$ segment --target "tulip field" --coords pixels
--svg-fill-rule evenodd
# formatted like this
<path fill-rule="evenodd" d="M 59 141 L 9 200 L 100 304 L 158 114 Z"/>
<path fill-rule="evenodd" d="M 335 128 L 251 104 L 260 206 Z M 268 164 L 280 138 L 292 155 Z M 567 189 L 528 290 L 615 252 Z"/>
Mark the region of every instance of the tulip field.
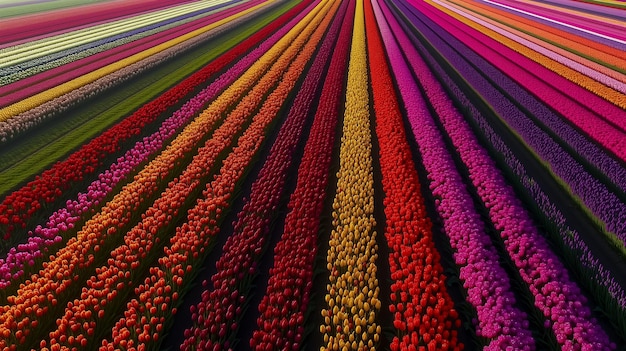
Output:
<path fill-rule="evenodd" d="M 619 0 L 54 0 L 50 1 L 0 1 L 0 350 L 417 350 L 626 351 L 626 3 Z"/>

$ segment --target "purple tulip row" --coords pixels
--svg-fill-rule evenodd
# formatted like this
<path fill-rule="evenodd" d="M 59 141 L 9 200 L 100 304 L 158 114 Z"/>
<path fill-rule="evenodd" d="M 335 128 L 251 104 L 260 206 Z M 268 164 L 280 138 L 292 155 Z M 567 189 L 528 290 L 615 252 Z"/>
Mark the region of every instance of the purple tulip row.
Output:
<path fill-rule="evenodd" d="M 610 187 L 615 186 L 623 193 L 626 188 L 626 169 L 599 147 L 592 143 L 524 89 L 517 85 L 513 80 L 481 58 L 452 34 L 430 22 L 431 30 L 416 19 L 415 25 L 423 28 L 427 36 L 444 56 L 448 57 L 451 63 L 491 105 L 495 110 L 535 152 L 540 157 L 548 163 L 552 171 L 564 181 L 571 190 L 599 219 L 605 223 L 609 231 L 616 234 L 621 241 L 626 241 L 626 223 L 621 219 L 626 218 L 626 204 Z M 560 144 L 555 138 L 562 138 L 573 150 L 574 154 L 578 153 L 606 176 L 608 184 L 589 173 L 588 169 Z M 533 116 L 527 116 L 521 108 L 528 110 Z M 414 12 L 406 12 L 413 18 L 418 15 Z M 487 79 L 492 80 L 499 88 L 494 87 Z M 512 97 L 514 101 L 508 100 L 504 93 Z M 419 17 L 428 20 L 424 15 Z M 545 131 L 543 125 L 550 130 Z M 494 52 L 494 56 L 500 55 Z"/>
<path fill-rule="evenodd" d="M 188 28 L 183 25 L 200 19 L 204 19 L 212 13 L 221 8 L 226 7 L 235 1 L 232 1 L 187 14 L 179 16 L 157 23 L 146 26 L 81 45 L 40 57 L 12 66 L 0 68 L 0 86 L 8 85 L 19 80 L 23 80 L 18 84 L 23 87 L 33 84 L 23 84 L 25 78 L 50 69 L 76 61 L 83 58 L 92 56 L 104 51 L 110 50 L 132 42 L 134 47 L 139 39 L 161 33 L 168 32 L 171 28 L 180 35 L 198 28 L 207 23 L 199 22 Z M 6 94 L 6 88 L 0 87 L 0 95 Z M 130 54 L 138 52 L 140 50 L 129 50 Z M 8 104 L 13 101 L 3 101 L 3 104 Z M 8 91 L 16 90 L 15 86 Z M 180 31 L 183 29 L 188 29 L 183 32 Z M 158 43 L 168 40 L 166 39 Z"/>
<path fill-rule="evenodd" d="M 0 260 L 0 289 L 8 286 L 24 274 L 24 268 L 34 265 L 36 259 L 48 253 L 47 247 L 63 241 L 64 234 L 71 230 L 76 222 L 80 220 L 82 216 L 100 203 L 109 196 L 112 189 L 116 187 L 118 183 L 134 171 L 136 167 L 154 156 L 174 133 L 200 112 L 202 108 L 228 86 L 272 46 L 305 15 L 297 17 L 270 37 L 239 61 L 207 87 L 187 102 L 161 125 L 158 131 L 138 142 L 95 180 L 89 186 L 85 192 L 78 195 L 76 200 L 68 200 L 65 208 L 60 209 L 51 215 L 44 227 L 40 225 L 30 232 L 27 243 L 22 244 L 10 249 L 6 258 Z"/>
<path fill-rule="evenodd" d="M 401 43 L 416 76 L 423 84 L 425 92 L 441 122 L 469 173 L 470 178 L 479 196 L 489 212 L 489 217 L 503 239 L 504 246 L 524 281 L 528 286 L 535 298 L 535 305 L 546 317 L 546 327 L 552 327 L 558 343 L 565 349 L 570 350 L 589 348 L 596 350 L 610 350 L 615 348 L 604 331 L 598 326 L 580 289 L 570 278 L 567 270 L 534 225 L 529 215 L 484 148 L 482 148 L 461 114 L 455 108 L 432 73 L 421 59 L 419 53 L 407 38 L 406 43 Z M 426 10 L 422 4 L 409 0 L 411 4 L 424 14 Z"/>
<path fill-rule="evenodd" d="M 252 12 L 227 23 L 173 47 L 130 65 L 61 96 L 44 103 L 32 109 L 0 123 L 0 142 L 6 142 L 46 120 L 56 116 L 73 106 L 120 84 L 143 72 L 187 51 L 232 29 L 257 15 L 257 13 Z M 62 75 L 51 79 L 53 81 L 64 80 Z M 263 0 L 256 0 L 252 2 L 258 4 Z"/>
<path fill-rule="evenodd" d="M 578 260 L 585 271 L 586 277 L 592 280 L 594 285 L 604 287 L 620 309 L 626 310 L 626 291 L 613 279 L 613 273 L 605 268 L 591 251 L 585 241 L 580 237 L 579 233 L 569 227 L 563 214 L 555 205 L 548 195 L 543 191 L 540 185 L 529 177 L 524 166 L 497 133 L 493 129 L 489 122 L 461 90 L 456 83 L 440 65 L 438 61 L 430 55 L 420 43 L 414 41 L 413 43 L 424 55 L 430 65 L 444 81 L 445 85 L 451 90 L 455 97 L 468 111 L 467 116 L 472 118 L 491 145 L 502 157 L 508 167 L 516 176 L 536 203 L 542 212 L 557 229 L 559 238 Z"/>
<path fill-rule="evenodd" d="M 511 290 L 511 283 L 504 269 L 499 263 L 498 253 L 486 231 L 480 216 L 475 210 L 471 196 L 467 190 L 441 135 L 437 128 L 410 70 L 403 58 L 401 48 L 408 39 L 384 3 L 380 3 L 382 9 L 373 2 L 375 12 L 393 71 L 397 79 L 399 91 L 405 106 L 414 136 L 417 142 L 430 182 L 429 186 L 436 199 L 436 207 L 443 220 L 444 229 L 450 240 L 456 264 L 460 267 L 460 277 L 468 294 L 467 301 L 476 308 L 478 318 L 477 335 L 489 339 L 485 350 L 501 350 L 511 347 L 521 350 L 535 350 L 535 343 L 529 328 L 529 323 L 526 314 L 517 308 L 514 294 Z M 399 41 L 394 40 L 394 33 Z"/>
<path fill-rule="evenodd" d="M 303 130 L 328 61 L 341 24 L 341 20 L 335 20 L 330 28 L 294 101 L 271 149 L 269 155 L 251 189 L 250 199 L 246 201 L 242 210 L 238 214 L 233 233 L 226 241 L 223 252 L 217 263 L 217 272 L 211 278 L 213 289 L 205 290 L 202 295 L 202 301 L 192 307 L 193 327 L 185 331 L 186 340 L 181 348 L 186 350 L 193 345 L 205 346 L 220 343 L 226 347 L 226 341 L 232 344 L 232 338 L 242 317 L 243 305 L 248 298 L 253 278 L 258 272 L 258 263 L 264 253 L 271 227 L 272 218 L 280 204 L 289 170 L 293 162 L 293 155 L 303 135 Z M 343 18 L 348 3 L 344 2 L 336 18 Z M 289 345 L 278 345 L 282 349 L 296 349 L 300 346 L 295 342 Z M 305 327 L 301 326 L 297 332 L 301 338 Z"/>

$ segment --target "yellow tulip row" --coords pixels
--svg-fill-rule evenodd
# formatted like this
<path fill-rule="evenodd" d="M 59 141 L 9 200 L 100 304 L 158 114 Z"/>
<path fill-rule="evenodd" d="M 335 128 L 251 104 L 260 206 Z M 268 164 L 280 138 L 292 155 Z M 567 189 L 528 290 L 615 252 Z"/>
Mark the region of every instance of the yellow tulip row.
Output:
<path fill-rule="evenodd" d="M 327 267 L 330 273 L 325 300 L 328 306 L 321 311 L 325 322 L 319 327 L 325 343 L 321 350 L 375 350 L 380 338 L 381 327 L 377 323 L 377 316 L 381 306 L 376 268 L 377 250 L 374 211 L 374 196 L 372 167 L 369 96 L 363 1 L 359 0 L 356 5 L 355 18 L 348 74 L 347 92 L 340 152 L 340 168 L 338 172 L 337 190 L 333 205 L 333 224 L 327 256 Z"/>
<path fill-rule="evenodd" d="M 74 79 L 70 81 L 47 90 L 0 109 L 0 122 L 5 121 L 11 118 L 38 106 L 48 101 L 68 93 L 107 75 L 162 51 L 175 46 L 247 14 L 267 5 L 274 2 L 276 0 L 268 0 L 268 1 L 240 12 L 171 40 L 143 51 L 121 60 Z"/>

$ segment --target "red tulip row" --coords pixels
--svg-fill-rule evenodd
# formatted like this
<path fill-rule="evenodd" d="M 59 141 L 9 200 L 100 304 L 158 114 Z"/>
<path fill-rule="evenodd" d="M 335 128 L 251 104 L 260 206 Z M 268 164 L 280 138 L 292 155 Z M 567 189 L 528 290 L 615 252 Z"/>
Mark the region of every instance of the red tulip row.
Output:
<path fill-rule="evenodd" d="M 282 236 L 274 251 L 274 258 L 267 289 L 258 308 L 261 315 L 257 318 L 258 330 L 254 331 L 250 344 L 252 348 L 259 351 L 281 349 L 287 345 L 297 346 L 301 341 L 303 329 L 305 325 L 305 314 L 309 301 L 312 288 L 314 258 L 317 253 L 317 238 L 328 181 L 336 127 L 347 65 L 354 13 L 354 0 L 351 0 L 343 20 L 341 29 L 319 100 L 320 104 L 317 109 L 298 171 L 298 177 L 295 190 L 291 196 Z"/>
<path fill-rule="evenodd" d="M 389 67 L 370 1 L 366 1 L 365 8 L 370 74 L 376 119 L 376 131 L 380 147 L 380 162 L 384 200 L 384 210 L 386 219 L 385 234 L 390 251 L 389 260 L 392 282 L 390 311 L 394 316 L 394 325 L 396 334 L 391 343 L 391 350 L 423 349 L 434 350 L 462 350 L 464 345 L 460 343 L 457 337 L 457 331 L 461 323 L 453 302 L 445 287 L 445 277 L 438 253 L 433 243 L 432 223 L 427 213 L 417 172 L 412 157 Z"/>
<path fill-rule="evenodd" d="M 226 158 L 219 173 L 203 193 L 203 198 L 188 214 L 188 222 L 176 229 L 176 234 L 170 240 L 170 247 L 165 247 L 165 255 L 158 260 L 159 266 L 150 269 L 150 276 L 134 291 L 140 298 L 129 301 L 124 317 L 116 323 L 112 333 L 112 341 L 105 340 L 101 348 L 132 348 L 141 345 L 158 346 L 147 342 L 155 341 L 166 319 L 160 319 L 175 312 L 170 304 L 163 304 L 166 298 L 176 299 L 192 271 L 192 267 L 197 265 L 219 228 L 216 226 L 221 219 L 222 211 L 227 209 L 231 195 L 262 144 L 267 127 L 276 119 L 285 99 L 290 93 L 304 70 L 308 60 L 315 50 L 317 38 L 310 33 L 317 28 L 318 33 L 323 33 L 325 29 L 320 23 L 327 11 L 312 11 L 319 16 L 314 20 L 297 27 L 287 36 L 298 36 L 297 43 L 288 50 L 294 53 L 303 50 L 293 63 L 286 60 L 280 60 L 280 66 L 289 69 L 281 76 L 274 76 L 272 82 L 280 81 L 278 85 L 266 99 L 250 125 L 239 140 L 238 145 Z M 301 41 L 307 38 L 311 39 L 303 49 Z M 253 113 L 255 109 L 248 112 Z"/>
<path fill-rule="evenodd" d="M 21 338 L 16 334 L 32 329 L 28 326 L 19 327 L 13 319 L 14 315 L 32 319 L 36 313 L 45 314 L 42 309 L 54 300 L 60 300 L 70 286 L 72 279 L 78 279 L 79 274 L 95 264 L 101 245 L 110 244 L 118 232 L 124 229 L 142 206 L 158 189 L 158 183 L 177 167 L 181 166 L 181 159 L 191 155 L 204 135 L 210 132 L 227 111 L 231 109 L 241 98 L 251 83 L 260 79 L 258 83 L 230 115 L 226 122 L 215 132 L 214 137 L 202 150 L 201 157 L 207 152 L 216 156 L 229 144 L 228 139 L 233 137 L 275 84 L 302 45 L 303 37 L 281 57 L 267 74 L 260 78 L 263 73 L 292 42 L 293 36 L 284 38 L 276 46 L 260 59 L 239 79 L 214 101 L 199 117 L 186 127 L 165 151 L 150 163 L 135 177 L 135 181 L 125 186 L 101 211 L 88 221 L 76 237 L 69 240 L 67 245 L 46 263 L 41 271 L 19 288 L 17 297 L 8 297 L 9 305 L 2 307 L 0 319 L 0 333 L 9 333 L 19 342 Z M 169 203 L 176 198 L 183 202 L 187 196 L 181 196 L 183 190 L 197 185 L 198 179 L 190 180 L 183 186 L 183 179 L 179 179 L 179 183 L 171 182 L 169 187 L 179 189 L 174 191 L 170 190 L 145 213 L 143 220 L 167 225 L 171 220 L 170 216 L 177 211 L 178 207 L 169 208 Z M 191 175 L 206 174 L 203 166 L 208 163 L 194 160 L 188 168 Z M 142 228 L 149 223 L 141 223 Z M 154 231 L 153 235 L 158 231 L 155 226 Z"/>
<path fill-rule="evenodd" d="M 306 4 L 300 4 L 286 15 L 267 26 L 216 59 L 199 71 L 189 77 L 154 100 L 144 105 L 138 110 L 79 149 L 64 160 L 57 163 L 24 186 L 4 198 L 0 204 L 0 231 L 4 234 L 3 239 L 8 240 L 17 228 L 25 228 L 27 221 L 44 207 L 46 203 L 55 202 L 63 196 L 64 191 L 68 190 L 72 185 L 85 179 L 95 173 L 98 168 L 102 166 L 107 157 L 117 152 L 122 144 L 141 134 L 145 127 L 154 122 L 159 115 L 178 103 L 187 95 L 206 83 L 212 76 L 221 71 L 240 56 L 248 51 L 286 22 L 305 8 Z"/>
<path fill-rule="evenodd" d="M 333 16 L 339 6 L 340 2 L 335 2 L 331 12 L 327 15 L 310 44 L 320 40 L 333 17 L 339 19 L 333 22 L 303 83 L 265 163 L 252 187 L 250 197 L 239 214 L 234 230 L 224 246 L 223 253 L 217 263 L 217 273 L 211 277 L 213 289 L 204 291 L 200 303 L 191 307 L 194 326 L 186 331 L 186 340 L 182 348 L 212 348 L 214 344 L 224 345 L 227 340 L 231 345 L 243 310 L 242 300 L 245 303 L 249 296 L 252 280 L 257 272 L 257 265 L 265 250 L 267 238 L 270 231 L 270 224 L 282 197 L 289 168 L 291 167 L 293 153 L 302 137 L 302 132 L 327 62 L 333 48 L 346 8 L 346 2 L 337 15 Z M 298 349 L 298 342 L 294 343 L 279 345 L 279 349 Z M 312 54 L 315 46 L 311 44 L 305 55 Z M 294 289 L 292 295 L 299 296 L 301 291 Z M 295 333 L 302 336 L 303 328 Z M 229 297 L 228 301 L 221 299 L 225 296 Z M 307 64 L 303 59 L 302 64 Z"/>

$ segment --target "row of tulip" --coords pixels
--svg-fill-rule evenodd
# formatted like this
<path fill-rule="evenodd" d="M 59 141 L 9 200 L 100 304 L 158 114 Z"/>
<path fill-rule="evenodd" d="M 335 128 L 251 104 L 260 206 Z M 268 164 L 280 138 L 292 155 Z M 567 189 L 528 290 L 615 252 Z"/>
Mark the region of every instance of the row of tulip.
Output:
<path fill-rule="evenodd" d="M 501 350 L 510 347 L 521 350 L 536 350 L 535 342 L 529 329 L 529 322 L 526 314 L 516 306 L 516 298 L 511 288 L 512 284 L 504 268 L 500 265 L 498 253 L 485 229 L 485 225 L 476 211 L 472 199 L 436 125 L 428 110 L 428 106 L 412 76 L 412 72 L 403 57 L 401 47 L 408 44 L 406 36 L 386 5 L 382 2 L 379 7 L 375 4 L 374 9 L 393 72 L 397 79 L 398 88 L 408 115 L 408 119 L 430 181 L 429 187 L 435 198 L 435 206 L 443 222 L 443 228 L 450 241 L 454 259 L 460 270 L 460 278 L 468 294 L 467 300 L 477 311 L 476 332 L 478 336 L 485 339 L 485 350 Z M 438 100 L 433 100 L 434 106 L 442 102 Z"/>
<path fill-rule="evenodd" d="M 576 283 L 570 279 L 568 272 L 554 252 L 550 249 L 544 237 L 540 235 L 527 212 L 485 150 L 480 144 L 461 115 L 444 92 L 413 46 L 407 48 L 403 46 L 413 71 L 422 83 L 427 97 L 431 101 L 438 101 L 433 107 L 465 166 L 478 195 L 489 212 L 489 217 L 502 238 L 504 246 L 524 281 L 528 286 L 535 299 L 535 304 L 546 317 L 546 326 L 551 327 L 560 346 L 566 349 L 572 349 L 584 347 L 600 350 L 609 350 L 615 348 L 604 331 L 597 324 L 591 313 L 587 300 Z"/>
<path fill-rule="evenodd" d="M 139 165 L 152 158 L 174 134 L 222 91 L 229 85 L 249 66 L 255 61 L 273 44 L 278 40 L 280 33 L 275 34 L 247 56 L 239 61 L 219 78 L 188 101 L 168 119 L 164 121 L 160 128 L 152 134 L 139 141 L 105 171 L 99 175 L 95 181 L 90 184 L 85 193 L 79 193 L 76 200 L 67 200 L 66 207 L 58 210 L 50 216 L 44 227 L 40 225 L 30 232 L 27 242 L 10 249 L 6 257 L 0 260 L 0 287 L 4 289 L 26 273 L 24 269 L 26 265 L 29 267 L 34 265 L 36 260 L 43 257 L 44 253 L 50 253 L 47 248 L 63 241 L 67 231 L 73 229 L 75 223 L 106 198 L 119 182 L 127 177 Z M 225 62 L 216 62 L 224 68 Z"/>
<path fill-rule="evenodd" d="M 110 313 L 117 313 L 117 308 L 124 305 L 125 292 L 131 290 L 141 271 L 145 271 L 158 255 L 161 240 L 166 238 L 169 223 L 175 223 L 178 215 L 193 196 L 194 190 L 206 181 L 209 175 L 217 170 L 220 155 L 227 150 L 244 125 L 230 122 L 239 119 L 240 123 L 252 118 L 254 109 L 266 92 L 262 90 L 254 88 L 233 111 L 221 127 L 214 132 L 212 138 L 198 152 L 191 163 L 174 182 L 170 183 L 167 188 L 146 213 L 145 217 L 124 236 L 124 244 L 113 250 L 106 265 L 87 281 L 87 287 L 83 289 L 80 299 L 76 299 L 66 309 L 64 316 L 57 321 L 58 328 L 50 334 L 50 341 L 52 345 L 59 342 L 69 347 L 89 343 L 87 335 L 93 334 L 93 330 L 96 326 L 91 317 L 97 313 L 103 317 Z M 315 48 L 317 38 L 314 35 L 303 49 L 303 54 L 299 55 L 286 74 L 282 76 L 281 84 L 274 88 L 255 118 L 261 115 L 277 116 L 276 109 L 281 107 L 269 101 L 282 101 L 293 87 L 308 58 Z M 260 143 L 259 135 L 273 118 L 268 118 L 259 126 L 253 122 L 243 133 L 238 143 L 242 146 L 252 135 Z M 274 66 L 267 76 L 259 80 L 259 86 L 271 87 L 271 83 L 277 78 L 272 74 L 275 70 L 279 75 L 284 67 Z M 224 168 L 233 157 L 239 161 L 230 165 L 246 167 L 241 155 L 235 156 L 238 150 L 248 151 L 247 147 L 239 147 L 226 157 Z M 160 306 L 163 302 L 160 298 L 156 298 L 154 303 Z M 318 32 L 323 32 L 324 24 L 318 27 Z M 70 333 L 66 342 L 61 338 Z M 294 45 L 293 50 L 297 52 L 298 46 Z M 213 165 L 213 167 L 202 167 L 202 165 Z M 109 329 L 106 324 L 100 328 Z M 235 171 L 228 169 L 229 174 Z M 310 34 L 305 31 L 301 35 Z M 78 336 L 71 340 L 72 335 Z M 313 26 L 318 23 L 310 22 Z M 251 98 L 256 94 L 256 99 Z"/>
<path fill-rule="evenodd" d="M 103 161 L 114 155 L 120 150 L 120 146 L 141 134 L 142 130 L 153 123 L 161 114 L 177 104 L 187 95 L 206 83 L 207 79 L 220 71 L 236 57 L 246 52 L 271 31 L 276 29 L 272 26 L 266 28 L 246 41 L 244 45 L 237 46 L 182 82 L 161 95 L 156 99 L 146 104 L 114 126 L 101 134 L 72 154 L 65 160 L 58 162 L 21 188 L 6 196 L 0 204 L 0 226 L 4 235 L 4 242 L 8 241 L 17 228 L 25 228 L 28 220 L 49 203 L 53 203 L 62 197 L 64 191 L 68 190 L 72 183 L 77 183 L 92 176 L 96 170 L 103 166 Z M 225 25 L 227 29 L 237 25 L 239 21 L 232 21 L 233 23 Z"/>
<path fill-rule="evenodd" d="M 171 18 L 189 13 L 219 4 L 221 0 L 213 0 L 206 3 L 189 3 L 152 12 L 137 15 L 132 17 L 92 26 L 61 34 L 27 42 L 0 49 L 0 67 L 8 67 L 45 56 L 56 52 L 129 31 L 133 30 Z"/>
<path fill-rule="evenodd" d="M 550 164 L 551 168 L 582 201 L 600 221 L 604 222 L 608 231 L 617 235 L 617 242 L 624 242 L 626 229 L 624 222 L 619 219 L 626 215 L 626 205 L 623 200 L 601 181 L 585 171 L 582 165 L 566 152 L 554 152 L 564 148 L 557 145 L 550 135 L 543 132 L 536 134 L 537 127 L 527 122 L 525 128 L 516 128 L 516 132 L 523 136 L 525 141 L 531 145 L 536 153 Z M 489 61 L 497 68 L 502 68 L 505 64 L 511 73 L 515 67 L 520 68 L 512 59 L 474 39 L 469 40 L 465 35 L 468 30 L 452 28 L 445 29 L 461 40 L 462 44 L 472 43 L 464 51 L 483 50 L 478 52 L 490 52 Z M 547 83 L 534 76 L 530 77 L 527 72 L 522 75 L 521 71 L 518 75 L 508 75 L 513 79 L 518 82 L 525 77 L 529 78 L 534 82 L 531 91 L 535 92 L 543 87 L 547 87 Z M 589 111 L 584 109 L 571 107 L 575 110 L 574 119 L 584 115 L 589 119 L 585 122 L 592 124 L 601 129 L 599 125 L 593 121 L 599 122 L 597 116 L 588 115 Z M 572 97 L 564 91 L 558 93 L 559 103 L 556 105 L 581 104 L 580 100 L 575 102 Z M 609 177 L 617 176 L 624 173 L 623 167 L 619 165 L 613 167 L 602 166 Z M 540 110 L 541 106 L 535 106 L 531 103 L 517 98 L 526 107 L 533 110 Z M 503 76 L 503 73 L 492 68 L 489 75 L 495 78 Z M 611 156 L 604 157 L 600 155 L 591 159 L 596 162 L 602 162 Z M 584 155 L 592 152 L 581 147 L 574 150 Z M 507 108 L 503 118 L 512 119 L 511 109 Z M 513 94 L 519 94 L 520 88 L 511 88 L 506 91 Z M 430 16 L 436 19 L 427 6 L 424 13 Z M 554 107 L 554 100 L 548 103 L 548 107 Z M 543 114 L 536 114 L 535 118 L 543 118 Z M 503 103 L 493 100 L 496 106 Z M 566 134 L 568 129 L 566 129 L 559 134 Z M 613 143 L 619 143 L 619 140 L 612 140 Z M 546 119 L 551 118 L 550 114 L 546 115 Z M 484 67 L 484 62 L 477 62 Z M 519 112 L 512 116 L 520 116 Z M 568 120 L 573 119 L 568 116 Z"/>
<path fill-rule="evenodd" d="M 222 253 L 216 264 L 217 272 L 211 276 L 211 289 L 203 290 L 201 302 L 192 306 L 192 316 L 193 326 L 185 331 L 185 340 L 180 349 L 212 349 L 214 344 L 234 346 L 234 337 L 240 323 L 246 302 L 249 298 L 253 280 L 258 272 L 258 265 L 265 252 L 272 223 L 283 196 L 287 176 L 293 162 L 294 151 L 300 143 L 305 125 L 327 61 L 331 53 L 346 7 L 346 2 L 339 11 L 340 2 L 334 2 L 333 7 L 327 14 L 309 44 L 294 63 L 293 69 L 299 74 L 316 48 L 315 43 L 320 41 L 332 18 L 336 18 L 325 37 L 300 89 L 289 110 L 286 121 L 282 125 L 259 174 L 252 186 L 249 199 L 244 201 L 243 209 L 238 213 L 233 232 L 228 238 L 223 248 Z M 279 349 L 298 350 L 305 327 L 292 325 L 294 343 L 276 345 Z M 292 89 L 293 81 L 283 87 L 279 86 L 270 96 L 278 99 Z M 300 290 L 285 286 L 296 297 L 300 296 Z M 308 305 L 283 305 L 287 308 L 299 309 Z M 293 323 L 298 321 L 294 318 L 290 318 Z M 202 285 L 209 285 L 206 281 Z"/>
<path fill-rule="evenodd" d="M 157 57 L 158 54 L 167 56 L 160 57 L 160 61 L 165 59 L 180 52 L 181 48 L 188 48 L 207 39 L 202 36 L 207 35 L 212 30 L 224 24 L 233 19 L 247 14 L 274 2 L 274 0 L 268 0 L 253 7 L 228 17 L 204 26 L 200 28 L 144 50 L 138 53 L 122 59 L 82 75 L 67 82 L 56 85 L 52 88 L 32 95 L 19 101 L 0 109 L 0 121 L 5 121 L 21 114 L 52 100 L 62 98 L 67 94 L 77 90 L 86 86 L 97 84 L 100 79 L 107 77 L 133 65 L 140 65 L 133 68 L 137 69 L 142 66 L 141 63 L 147 59 Z M 63 77 L 55 77 L 54 81 Z"/>
<path fill-rule="evenodd" d="M 600 259 L 596 257 L 577 231 L 569 226 L 563 213 L 538 183 L 529 176 L 526 166 L 520 162 L 515 154 L 495 131 L 489 122 L 464 93 L 457 84 L 439 64 L 438 60 L 429 55 L 425 55 L 429 64 L 455 97 L 469 113 L 465 114 L 477 125 L 482 132 L 485 139 L 489 141 L 490 148 L 496 151 L 507 164 L 507 169 L 514 174 L 526 192 L 543 214 L 546 219 L 556 230 L 547 232 L 552 234 L 552 238 L 562 250 L 569 253 L 571 258 L 565 262 L 576 268 L 584 278 L 579 283 L 598 293 L 600 303 L 605 313 L 610 316 L 613 321 L 621 325 L 624 323 L 624 312 L 626 308 L 626 292 L 616 280 L 615 269 L 608 269 Z M 427 51 L 418 45 L 418 49 L 422 52 Z"/>
<path fill-rule="evenodd" d="M 580 197 L 589 208 L 608 224 L 617 233 L 625 231 L 617 219 L 623 217 L 624 211 L 621 201 L 617 194 L 626 190 L 626 171 L 623 166 L 600 147 L 589 140 L 528 92 L 520 87 L 511 79 L 485 61 L 472 50 L 464 46 L 454 37 L 442 31 L 435 32 L 420 24 L 415 16 L 414 25 L 418 26 L 442 53 L 495 110 L 501 117 L 541 158 L 549 163 L 553 172 L 566 182 L 576 196 Z M 524 109 L 517 107 L 515 102 L 520 102 Z"/>
<path fill-rule="evenodd" d="M 180 194 L 187 194 L 200 183 L 194 175 L 205 174 L 206 157 L 217 158 L 243 126 L 247 117 L 274 86 L 276 81 L 301 46 L 304 38 L 291 34 L 285 36 L 223 93 L 198 117 L 183 130 L 164 152 L 159 155 L 135 176 L 135 180 L 127 185 L 89 221 L 49 262 L 44 263 L 44 268 L 18 289 L 17 296 L 8 296 L 8 305 L 3 306 L 3 314 L 0 318 L 0 333 L 15 335 L 11 339 L 21 342 L 19 335 L 31 325 L 20 328 L 14 323 L 13 316 L 33 317 L 27 314 L 42 313 L 41 300 L 56 299 L 63 301 L 62 294 L 71 294 L 72 279 L 79 279 L 80 272 L 89 272 L 88 268 L 101 261 L 100 247 L 115 244 L 116 232 L 125 230 L 137 211 L 144 213 L 142 209 L 160 188 L 160 184 L 169 178 L 168 174 L 182 166 L 183 161 L 193 155 L 198 143 L 207 137 L 226 113 L 235 107 L 228 117 L 187 168 L 190 177 L 196 179 L 178 178 L 168 184 L 168 189 L 142 217 L 142 223 L 128 234 L 134 238 L 135 231 L 153 225 L 155 231 L 149 233 L 155 235 L 161 225 L 167 225 L 177 214 L 178 206 L 169 207 L 175 201 L 184 201 L 186 197 Z M 299 24 L 291 31 L 296 32 L 305 24 Z M 250 82 L 260 80 L 256 86 L 249 87 Z M 264 74 L 270 65 L 274 68 Z M 294 39 L 296 44 L 289 46 Z M 286 48 L 285 55 L 280 55 Z M 249 93 L 242 98 L 251 87 Z"/>
<path fill-rule="evenodd" d="M 152 25 L 153 28 L 143 28 L 114 36 L 23 63 L 18 66 L 4 69 L 4 71 L 15 70 L 0 78 L 0 82 L 7 85 L 0 86 L 0 96 L 3 96 L 3 106 L 8 105 L 35 93 L 43 91 L 59 84 L 67 82 L 84 74 L 162 43 L 202 27 L 202 26 L 237 12 L 244 8 L 250 7 L 252 2 L 248 2 L 238 5 L 225 2 L 208 8 L 199 15 L 195 15 L 189 18 L 181 19 L 175 18 L 162 25 L 158 24 Z"/>
<path fill-rule="evenodd" d="M 357 0 L 347 78 L 345 109 L 340 151 L 340 163 L 337 175 L 336 195 L 333 201 L 332 225 L 327 256 L 327 267 L 330 274 L 325 299 L 327 305 L 321 312 L 325 322 L 319 327 L 324 339 L 322 350 L 351 349 L 376 349 L 380 341 L 381 327 L 377 318 L 381 307 L 377 271 L 378 247 L 375 227 L 372 146 L 370 128 L 369 88 L 363 1 Z"/>
<path fill-rule="evenodd" d="M 32 38 L 37 37 L 44 37 L 52 34 L 57 34 L 73 30 L 83 27 L 87 27 L 93 23 L 110 21 L 127 16 L 169 7 L 181 3 L 177 0 L 165 0 L 161 1 L 153 0 L 131 0 L 121 4 L 101 3 L 78 7 L 71 7 L 52 12 L 34 13 L 29 15 L 12 18 L 3 19 L 6 27 L 3 31 L 4 34 L 0 40 L 0 48 L 4 48 L 18 43 L 27 41 Z M 32 26 L 34 20 L 41 26 Z M 23 20 L 25 16 L 29 19 L 27 21 Z"/>
<path fill-rule="evenodd" d="M 257 328 L 253 333 L 249 346 L 256 350 L 276 350 L 290 345 L 294 348 L 302 342 L 304 336 L 302 332 L 307 324 L 306 313 L 313 290 L 313 272 L 314 260 L 317 254 L 317 240 L 329 177 L 333 146 L 335 142 L 335 131 L 338 120 L 336 111 L 339 110 L 343 91 L 344 77 L 347 66 L 354 15 L 354 1 L 350 1 L 347 6 L 347 11 L 343 16 L 339 14 L 342 24 L 319 99 L 315 115 L 303 153 L 302 159 L 298 169 L 296 185 L 288 204 L 288 211 L 281 237 L 274 249 L 274 257 L 266 290 L 258 307 L 260 315 L 257 319 Z"/>
<path fill-rule="evenodd" d="M 391 350 L 406 350 L 411 346 L 417 349 L 424 346 L 429 350 L 462 350 L 465 346 L 456 338 L 461 321 L 445 285 L 445 280 L 439 254 L 435 247 L 433 240 L 432 223 L 426 211 L 425 201 L 421 194 L 421 187 L 408 143 L 403 124 L 403 119 L 397 99 L 382 40 L 379 34 L 371 3 L 366 2 L 366 20 L 370 74 L 376 122 L 376 132 L 380 150 L 379 155 L 382 178 L 382 187 L 384 192 L 385 236 L 390 250 L 389 261 L 392 281 L 390 312 L 394 314 L 394 326 L 397 334 L 391 342 Z"/>

